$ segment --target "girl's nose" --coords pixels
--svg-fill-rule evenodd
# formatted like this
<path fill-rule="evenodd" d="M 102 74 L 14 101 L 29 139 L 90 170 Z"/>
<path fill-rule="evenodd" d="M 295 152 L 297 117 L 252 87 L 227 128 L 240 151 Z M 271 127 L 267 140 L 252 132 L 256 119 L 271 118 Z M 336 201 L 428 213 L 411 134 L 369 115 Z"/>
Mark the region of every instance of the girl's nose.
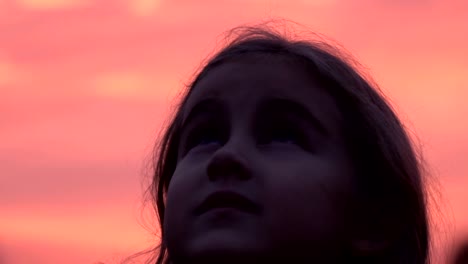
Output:
<path fill-rule="evenodd" d="M 210 181 L 216 181 L 223 180 L 221 181 L 238 180 L 248 180 L 251 176 L 251 172 L 249 168 L 248 163 L 245 157 L 239 149 L 239 148 L 228 142 L 228 143 L 216 151 L 213 155 L 207 166 L 207 174 Z"/>

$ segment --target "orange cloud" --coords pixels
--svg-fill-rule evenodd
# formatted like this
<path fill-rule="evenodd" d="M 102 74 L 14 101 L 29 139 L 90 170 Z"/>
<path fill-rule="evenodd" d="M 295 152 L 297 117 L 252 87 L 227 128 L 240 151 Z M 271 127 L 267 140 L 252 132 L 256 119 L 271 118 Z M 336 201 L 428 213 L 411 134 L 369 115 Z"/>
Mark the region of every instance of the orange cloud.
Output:
<path fill-rule="evenodd" d="M 131 214 L 131 207 L 120 204 L 118 205 L 92 206 L 82 206 L 59 210 L 52 210 L 45 208 L 37 208 L 31 207 L 23 211 L 17 209 L 13 210 L 2 209 L 3 216 L 0 220 L 2 239 L 0 246 L 1 251 L 7 250 L 4 263 L 71 263 L 75 264 L 82 263 L 94 263 L 114 258 L 109 263 L 117 263 L 121 259 L 148 247 L 155 242 L 145 230 L 137 224 L 136 214 Z M 81 256 L 74 256 L 81 251 Z M 128 212 L 122 214 L 118 212 Z M 29 254 L 24 254 L 25 250 Z"/>
<path fill-rule="evenodd" d="M 96 73 L 90 76 L 85 84 L 88 90 L 86 94 L 100 98 L 107 98 L 110 100 L 118 100 L 146 102 L 155 102 L 155 100 L 161 102 L 168 102 L 176 96 L 184 87 L 184 81 L 174 73 L 169 73 L 163 69 L 154 71 L 150 70 L 142 70 L 138 71 L 130 69 L 114 70 L 109 69 L 108 71 Z"/>
<path fill-rule="evenodd" d="M 89 4 L 91 2 L 88 0 L 16 0 L 16 3 L 20 6 L 24 8 L 35 10 L 39 10 L 60 9 L 67 9 L 85 6 Z"/>
<path fill-rule="evenodd" d="M 99 96 L 123 98 L 129 99 L 132 98 L 145 98 L 150 97 L 155 98 L 160 97 L 165 95 L 167 89 L 158 89 L 158 80 L 154 80 L 154 77 L 153 77 L 136 72 L 124 71 L 119 72 L 115 72 L 100 74 L 95 77 L 92 82 L 93 92 Z"/>
<path fill-rule="evenodd" d="M 129 8 L 132 13 L 138 16 L 144 17 L 149 16 L 155 13 L 162 3 L 163 0 L 129 0 L 128 3 Z"/>
<path fill-rule="evenodd" d="M 84 207 L 66 211 L 64 210 L 54 212 L 48 211 L 39 211 L 31 208 L 27 211 L 19 212 L 3 210 L 5 217 L 0 218 L 0 224 L 2 227 L 2 238 L 12 241 L 25 241 L 53 243 L 60 242 L 65 244 L 77 246 L 85 244 L 97 248 L 110 247 L 124 247 L 129 244 L 141 245 L 141 240 L 146 231 L 134 224 L 137 222 L 136 216 L 132 214 L 124 214 L 120 213 L 125 206 L 113 206 L 107 205 L 103 208 L 90 207 L 88 210 Z M 123 243 L 116 243 L 124 238 L 127 242 Z M 112 221 L 103 220 L 108 217 L 115 219 Z"/>
<path fill-rule="evenodd" d="M 0 90 L 5 89 L 6 85 L 10 84 L 16 81 L 21 74 L 20 70 L 12 63 L 0 59 Z"/>

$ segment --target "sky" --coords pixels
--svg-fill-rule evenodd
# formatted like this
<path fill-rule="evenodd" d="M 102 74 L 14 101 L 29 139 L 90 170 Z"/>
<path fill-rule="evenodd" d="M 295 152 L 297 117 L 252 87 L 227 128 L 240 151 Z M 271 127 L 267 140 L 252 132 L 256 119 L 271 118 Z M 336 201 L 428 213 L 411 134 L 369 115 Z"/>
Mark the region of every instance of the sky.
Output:
<path fill-rule="evenodd" d="M 312 31 L 323 34 L 347 48 L 381 87 L 402 119 L 421 150 L 429 173 L 434 180 L 438 196 L 437 222 L 441 222 L 441 232 L 455 238 L 468 234 L 468 212 L 466 208 L 468 179 L 468 122 L 464 121 L 468 113 L 468 23 L 468 0 L 396 0 L 316 0 L 111 0 L 0 0 L 0 168 L 0 263 L 10 264 L 35 263 L 115 263 L 122 258 L 152 245 L 158 230 L 145 228 L 142 212 L 142 195 L 153 145 L 173 112 L 178 96 L 204 59 L 219 47 L 222 34 L 233 27 L 248 23 L 256 23 L 273 18 L 285 18 L 300 23 Z"/>

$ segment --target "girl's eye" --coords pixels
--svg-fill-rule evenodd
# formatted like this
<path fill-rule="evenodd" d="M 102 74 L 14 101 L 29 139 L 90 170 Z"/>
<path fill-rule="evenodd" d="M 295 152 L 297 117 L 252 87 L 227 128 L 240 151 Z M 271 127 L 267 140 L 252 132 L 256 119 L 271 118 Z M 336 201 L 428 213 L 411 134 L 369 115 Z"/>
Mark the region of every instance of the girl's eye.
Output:
<path fill-rule="evenodd" d="M 268 130 L 261 141 L 262 144 L 280 143 L 285 144 L 292 144 L 299 145 L 301 140 L 300 141 L 300 137 L 296 131 L 286 125 L 283 126 L 273 127 L 269 129 Z"/>
<path fill-rule="evenodd" d="M 211 128 L 204 128 L 193 131 L 189 137 L 186 144 L 186 149 L 187 151 L 200 146 L 213 145 L 211 144 L 221 145 L 223 140 L 222 137 L 221 133 L 215 129 Z"/>
<path fill-rule="evenodd" d="M 272 142 L 276 142 L 292 144 L 297 144 L 298 142 L 296 135 L 289 130 L 287 129 L 281 129 L 272 134 L 271 139 Z"/>
<path fill-rule="evenodd" d="M 197 138 L 193 143 L 194 143 L 194 146 L 201 145 L 213 144 L 217 144 L 221 142 L 221 140 L 215 135 L 211 133 L 207 133 L 209 134 L 202 135 Z"/>

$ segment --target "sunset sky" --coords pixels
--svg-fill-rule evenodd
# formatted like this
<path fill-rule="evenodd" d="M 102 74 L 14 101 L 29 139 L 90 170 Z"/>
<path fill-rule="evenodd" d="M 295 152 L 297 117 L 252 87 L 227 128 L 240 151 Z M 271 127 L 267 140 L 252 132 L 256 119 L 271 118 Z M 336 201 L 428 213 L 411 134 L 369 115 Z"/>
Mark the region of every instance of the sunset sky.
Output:
<path fill-rule="evenodd" d="M 197 69 L 201 61 L 217 47 L 222 33 L 235 26 L 280 17 L 296 21 L 343 44 L 367 69 L 388 96 L 413 135 L 418 138 L 429 172 L 438 182 L 439 202 L 445 233 L 455 237 L 468 233 L 468 102 L 468 1 L 462 0 L 355 0 L 127 0 L 0 0 L 0 264 L 45 263 L 114 263 L 123 257 L 152 245 L 153 236 L 141 225 L 141 199 L 148 158 L 161 128 L 168 119 L 181 90 Z"/>

